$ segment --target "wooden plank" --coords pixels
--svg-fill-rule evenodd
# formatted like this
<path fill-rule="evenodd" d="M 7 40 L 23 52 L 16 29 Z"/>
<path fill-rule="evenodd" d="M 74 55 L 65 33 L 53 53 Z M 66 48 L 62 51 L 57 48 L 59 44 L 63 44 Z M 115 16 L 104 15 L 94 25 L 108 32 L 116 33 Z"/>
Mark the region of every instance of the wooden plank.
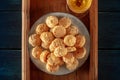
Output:
<path fill-rule="evenodd" d="M 114 12 L 114 11 L 118 12 L 116 11 L 120 11 L 120 4 L 119 6 L 120 0 L 108 0 L 110 1 L 106 0 L 98 0 L 99 2 L 98 1 L 99 5 L 99 11 L 103 11 L 101 12 L 106 11 L 104 12 L 109 11 Z"/>
<path fill-rule="evenodd" d="M 20 58 L 21 54 L 21 51 L 19 50 L 0 50 L 0 76 L 1 80 L 21 80 L 21 56 Z M 119 78 L 120 67 L 119 69 L 120 59 L 120 50 L 100 50 L 99 53 L 99 80 L 119 80 L 120 76 Z M 39 76 L 41 76 L 40 74 Z M 87 68 L 87 65 L 86 66 Z"/>
<path fill-rule="evenodd" d="M 113 13 L 109 12 L 103 13 L 104 12 L 100 13 L 99 14 L 99 48 L 102 49 L 100 48 L 105 49 L 119 49 L 120 47 L 119 43 L 120 45 L 120 35 L 119 37 L 120 31 L 120 26 L 119 28 L 120 20 L 120 13 Z"/>
<path fill-rule="evenodd" d="M 93 2 L 90 9 L 90 41 L 91 39 L 90 44 L 91 42 L 90 46 L 91 44 L 90 49 L 90 65 L 89 76 L 89 80 L 98 80 L 98 0 L 97 0 L 93 1 Z"/>
<path fill-rule="evenodd" d="M 110 1 L 104 0 L 100 0 L 98 1 L 99 5 L 99 11 L 113 11 L 111 12 L 116 11 L 120 11 L 120 4 L 119 6 L 120 0 L 108 0 Z M 1 0 L 0 5 L 0 10 L 21 10 L 21 0 Z"/>
<path fill-rule="evenodd" d="M 0 80 L 21 80 L 21 51 L 19 50 L 0 50 Z"/>
<path fill-rule="evenodd" d="M 1 26 L 0 27 L 1 27 L 0 32 L 1 41 L 2 41 L 4 42 L 0 42 L 0 48 L 21 48 L 21 16 L 20 12 L 0 12 L 0 19 L 4 19 L 0 21 Z M 114 48 L 112 49 L 120 48 L 120 45 L 117 44 L 120 44 L 120 36 L 118 36 L 120 33 L 119 22 L 120 24 L 120 17 L 119 13 L 115 13 L 103 12 L 101 13 L 100 11 L 99 16 L 99 48 Z M 104 24 L 103 22 L 104 19 Z M 10 41 L 12 42 L 9 42 Z"/>
<path fill-rule="evenodd" d="M 99 11 L 120 11 L 120 7 L 119 2 L 120 4 L 120 0 L 113 0 L 115 1 L 111 0 L 107 1 L 108 0 L 99 0 Z M 21 10 L 21 0 L 2 0 L 0 3 L 0 10 Z"/>
<path fill-rule="evenodd" d="M 21 47 L 21 16 L 20 12 L 0 12 L 0 20 L 1 18 L 0 23 L 0 48 L 4 48 L 11 49 L 9 48 L 16 49 L 20 49 Z"/>
<path fill-rule="evenodd" d="M 29 59 L 30 61 L 27 47 L 27 43 L 26 45 L 27 41 L 27 40 L 28 36 L 27 38 L 28 34 L 27 36 L 29 30 L 30 24 L 29 20 L 30 21 L 29 17 L 30 19 L 29 13 L 30 1 L 28 0 L 23 0 L 25 1 L 22 0 L 22 60 L 21 58 L 22 64 L 22 71 L 21 69 L 22 73 L 22 80 L 30 80 L 30 63 Z"/>
<path fill-rule="evenodd" d="M 99 72 L 98 70 L 99 74 L 99 80 L 119 80 L 120 78 L 120 73 L 119 75 L 120 71 L 120 50 L 100 50 L 99 53 Z"/>
<path fill-rule="evenodd" d="M 21 8 L 21 0 L 1 0 L 0 3 L 0 10 L 17 10 L 18 11 L 19 10 L 20 12 Z"/>

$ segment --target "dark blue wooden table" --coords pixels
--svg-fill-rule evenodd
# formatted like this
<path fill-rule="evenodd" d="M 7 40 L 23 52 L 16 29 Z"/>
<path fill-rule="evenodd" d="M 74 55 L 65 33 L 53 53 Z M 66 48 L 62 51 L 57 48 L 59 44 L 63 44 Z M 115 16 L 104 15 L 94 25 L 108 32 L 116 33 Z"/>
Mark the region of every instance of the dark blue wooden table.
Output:
<path fill-rule="evenodd" d="M 98 67 L 99 75 L 99 80 L 120 80 L 120 40 L 120 0 L 99 0 L 99 40 L 99 63 L 99 69 Z M 21 0 L 1 0 L 0 3 L 0 80 L 21 80 Z"/>

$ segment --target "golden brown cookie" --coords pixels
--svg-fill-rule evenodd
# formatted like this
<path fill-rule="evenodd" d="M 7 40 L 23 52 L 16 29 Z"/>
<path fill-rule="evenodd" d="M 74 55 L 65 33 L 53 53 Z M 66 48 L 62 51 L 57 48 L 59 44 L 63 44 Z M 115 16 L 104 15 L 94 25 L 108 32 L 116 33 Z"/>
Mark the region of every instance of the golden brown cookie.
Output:
<path fill-rule="evenodd" d="M 59 25 L 61 25 L 66 28 L 67 28 L 71 25 L 71 21 L 68 17 L 64 17 L 59 20 Z"/>
<path fill-rule="evenodd" d="M 66 55 L 67 53 L 67 48 L 64 47 L 64 46 L 61 46 L 57 47 L 54 51 L 54 55 L 57 57 L 61 57 Z"/>
<path fill-rule="evenodd" d="M 40 57 L 40 61 L 44 63 L 48 62 L 47 61 L 48 56 L 47 58 L 47 56 L 51 53 L 47 50 L 45 50 L 41 52 Z"/>
<path fill-rule="evenodd" d="M 72 53 L 67 53 L 66 55 L 62 57 L 64 62 L 67 63 L 74 63 L 72 62 L 76 59 L 75 58 Z"/>
<path fill-rule="evenodd" d="M 42 47 L 45 49 L 49 49 L 49 46 L 50 44 L 42 42 L 41 44 L 41 48 Z"/>
<path fill-rule="evenodd" d="M 79 47 L 80 48 L 84 46 L 86 41 L 86 40 L 85 36 L 81 35 L 77 35 L 76 38 L 76 42 L 75 47 Z"/>
<path fill-rule="evenodd" d="M 83 48 L 77 48 L 77 49 L 73 54 L 75 58 L 80 59 L 84 58 L 86 54 L 86 48 L 82 47 Z"/>
<path fill-rule="evenodd" d="M 42 34 L 40 33 L 47 32 L 49 29 L 45 23 L 43 23 L 39 24 L 36 28 L 36 33 L 40 35 Z"/>
<path fill-rule="evenodd" d="M 52 28 L 58 24 L 58 18 L 55 16 L 48 16 L 46 19 L 46 23 L 49 28 Z"/>
<path fill-rule="evenodd" d="M 51 53 L 47 60 L 47 63 L 51 65 L 62 65 L 63 63 L 62 58 L 58 57 L 57 57 L 52 53 Z"/>
<path fill-rule="evenodd" d="M 32 55 L 35 59 L 39 59 L 40 55 L 42 51 L 42 48 L 37 46 L 33 48 L 32 51 Z"/>
<path fill-rule="evenodd" d="M 33 46 L 34 47 L 35 46 L 39 46 L 41 44 L 40 35 L 38 34 L 33 34 L 29 36 L 29 44 Z"/>
<path fill-rule="evenodd" d="M 76 51 L 76 47 L 66 47 L 67 49 L 68 54 L 70 52 L 75 52 Z"/>
<path fill-rule="evenodd" d="M 67 30 L 67 34 L 70 35 L 77 35 L 79 32 L 78 28 L 76 27 L 78 26 L 71 26 L 66 29 Z"/>
<path fill-rule="evenodd" d="M 64 37 L 66 34 L 66 30 L 63 26 L 59 25 L 55 26 L 52 30 L 52 34 L 53 33 L 55 37 Z"/>
<path fill-rule="evenodd" d="M 68 63 L 66 64 L 66 68 L 69 70 L 74 70 L 78 67 L 79 63 L 77 59 L 76 59 L 72 62 L 74 63 Z"/>
<path fill-rule="evenodd" d="M 55 72 L 59 70 L 59 65 L 51 65 L 47 63 L 46 66 L 47 71 L 51 72 Z"/>
<path fill-rule="evenodd" d="M 53 52 L 54 51 L 56 47 L 61 46 L 65 46 L 63 40 L 59 38 L 57 38 L 53 40 L 49 47 L 50 51 Z"/>
<path fill-rule="evenodd" d="M 53 41 L 54 37 L 52 33 L 50 32 L 43 32 L 40 37 L 40 38 L 44 43 L 49 44 Z"/>
<path fill-rule="evenodd" d="M 70 46 L 74 46 L 76 42 L 76 37 L 72 35 L 67 35 L 64 37 L 64 41 L 65 45 Z"/>

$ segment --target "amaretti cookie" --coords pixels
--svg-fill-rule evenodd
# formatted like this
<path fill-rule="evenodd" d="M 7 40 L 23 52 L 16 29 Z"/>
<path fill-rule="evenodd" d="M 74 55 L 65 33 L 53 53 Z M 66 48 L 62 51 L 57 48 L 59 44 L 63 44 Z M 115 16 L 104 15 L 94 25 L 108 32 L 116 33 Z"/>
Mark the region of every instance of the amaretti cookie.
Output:
<path fill-rule="evenodd" d="M 45 23 L 40 23 L 42 24 L 37 25 L 36 29 L 36 33 L 40 35 L 41 35 L 41 33 L 49 31 L 49 29 Z"/>
<path fill-rule="evenodd" d="M 69 70 L 74 70 L 78 67 L 79 63 L 77 59 L 76 59 L 72 62 L 74 63 L 66 63 L 66 68 Z"/>
<path fill-rule="evenodd" d="M 38 34 L 33 34 L 29 36 L 29 45 L 30 43 L 33 47 L 38 46 L 41 44 L 40 35 Z"/>
<path fill-rule="evenodd" d="M 71 19 L 67 17 L 64 17 L 59 20 L 59 25 L 61 25 L 66 28 L 68 28 L 71 24 Z"/>
<path fill-rule="evenodd" d="M 76 51 L 76 47 L 72 46 L 73 47 L 66 47 L 67 49 L 68 54 L 70 52 L 75 52 Z"/>
<path fill-rule="evenodd" d="M 67 53 L 67 48 L 64 47 L 64 46 L 61 46 L 57 47 L 54 51 L 54 55 L 57 57 L 61 57 L 66 55 Z"/>
<path fill-rule="evenodd" d="M 52 28 L 58 24 L 58 18 L 55 16 L 48 16 L 46 19 L 46 23 L 49 28 Z"/>
<path fill-rule="evenodd" d="M 47 63 L 46 66 L 47 71 L 51 72 L 55 72 L 59 70 L 59 65 L 51 65 Z"/>
<path fill-rule="evenodd" d="M 66 30 L 63 26 L 59 25 L 55 26 L 52 30 L 52 31 L 54 35 L 54 36 L 59 38 L 60 37 L 64 37 L 66 34 Z"/>
<path fill-rule="evenodd" d="M 76 38 L 76 42 L 75 47 L 79 47 L 80 48 L 84 46 L 86 41 L 85 36 L 81 35 L 77 35 Z"/>
<path fill-rule="evenodd" d="M 75 58 L 80 59 L 84 58 L 86 54 L 86 48 L 82 47 L 83 48 L 77 48 L 77 50 L 73 53 L 75 54 L 73 54 Z"/>
<path fill-rule="evenodd" d="M 57 38 L 53 40 L 49 47 L 49 48 L 52 53 L 55 49 L 56 48 L 59 46 L 65 46 L 63 40 L 59 38 Z"/>
<path fill-rule="evenodd" d="M 47 62 L 48 55 L 51 53 L 47 50 L 45 50 L 41 52 L 40 57 L 40 61 L 44 63 L 48 63 Z"/>
<path fill-rule="evenodd" d="M 57 57 L 52 53 L 51 53 L 47 60 L 47 63 L 51 65 L 62 65 L 63 63 L 62 58 L 58 57 Z"/>
<path fill-rule="evenodd" d="M 74 46 L 76 42 L 76 37 L 72 35 L 67 35 L 64 37 L 64 41 L 65 45 L 70 46 Z"/>
<path fill-rule="evenodd" d="M 67 31 L 66 30 L 67 34 L 68 35 L 76 35 L 80 32 L 79 31 L 78 27 L 74 26 L 71 26 L 66 29 Z"/>
<path fill-rule="evenodd" d="M 42 51 L 42 48 L 38 46 L 37 46 L 33 48 L 32 51 L 32 55 L 35 59 L 39 59 L 40 55 Z"/>
<path fill-rule="evenodd" d="M 42 42 L 41 45 L 41 47 L 45 49 L 49 49 L 49 47 L 50 43 L 48 43 Z"/>
<path fill-rule="evenodd" d="M 43 32 L 40 37 L 40 38 L 43 42 L 48 44 L 52 42 L 54 38 L 53 34 L 50 32 Z"/>
<path fill-rule="evenodd" d="M 73 62 L 75 58 L 72 53 L 67 53 L 66 55 L 62 57 L 64 62 L 67 63 L 73 63 Z"/>

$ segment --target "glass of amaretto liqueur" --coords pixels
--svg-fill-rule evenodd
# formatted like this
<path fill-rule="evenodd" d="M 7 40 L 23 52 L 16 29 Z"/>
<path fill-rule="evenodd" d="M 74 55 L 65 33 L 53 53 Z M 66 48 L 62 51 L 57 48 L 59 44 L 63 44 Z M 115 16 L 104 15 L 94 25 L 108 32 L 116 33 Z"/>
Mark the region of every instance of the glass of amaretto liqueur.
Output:
<path fill-rule="evenodd" d="M 77 15 L 77 16 L 81 16 L 82 17 L 86 15 L 87 14 L 92 2 L 92 0 L 66 0 L 67 2 L 67 9 L 68 11 L 73 13 Z"/>

